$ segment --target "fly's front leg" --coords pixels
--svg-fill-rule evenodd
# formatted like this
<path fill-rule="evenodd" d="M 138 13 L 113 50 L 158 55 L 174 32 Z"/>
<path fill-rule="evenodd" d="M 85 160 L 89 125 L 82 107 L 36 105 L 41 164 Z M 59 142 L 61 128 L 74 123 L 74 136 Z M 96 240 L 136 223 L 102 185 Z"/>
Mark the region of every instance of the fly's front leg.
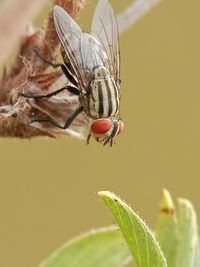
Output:
<path fill-rule="evenodd" d="M 58 94 L 63 91 L 66 90 L 75 95 L 79 95 L 80 93 L 79 89 L 72 86 L 68 86 L 61 88 L 51 93 L 45 94 L 35 95 L 23 93 L 20 93 L 17 95 L 22 96 L 27 98 L 31 98 L 38 99 L 46 97 L 48 98 Z"/>
<path fill-rule="evenodd" d="M 91 133 L 89 133 L 87 137 L 86 145 L 87 144 L 88 145 L 90 141 L 91 135 Z"/>
<path fill-rule="evenodd" d="M 48 122 L 61 129 L 67 129 L 78 115 L 82 112 L 84 108 L 81 105 L 79 108 L 74 111 L 70 117 L 69 117 L 64 125 L 60 125 L 59 123 L 52 119 L 40 120 L 41 119 L 36 120 L 32 120 L 32 122 Z"/>
<path fill-rule="evenodd" d="M 78 84 L 74 77 L 73 77 L 65 65 L 60 63 L 56 64 L 57 63 L 53 63 L 43 57 L 39 52 L 37 48 L 35 48 L 34 51 L 37 56 L 48 65 L 52 66 L 55 69 L 60 67 L 65 75 L 69 81 L 77 87 L 78 87 Z"/>

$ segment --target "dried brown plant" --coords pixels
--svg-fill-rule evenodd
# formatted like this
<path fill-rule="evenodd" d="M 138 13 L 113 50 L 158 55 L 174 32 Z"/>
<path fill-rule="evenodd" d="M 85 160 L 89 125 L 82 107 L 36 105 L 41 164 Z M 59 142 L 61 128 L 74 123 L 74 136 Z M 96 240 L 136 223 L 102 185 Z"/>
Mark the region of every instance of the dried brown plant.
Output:
<path fill-rule="evenodd" d="M 47 66 L 34 52 L 34 48 L 37 47 L 42 55 L 51 61 L 56 61 L 56 49 L 59 45 L 59 41 L 54 26 L 52 12 L 49 15 L 46 28 L 39 31 L 36 31 L 23 37 L 19 46 L 19 51 L 9 70 L 4 69 L 4 73 L 0 82 L 0 135 L 5 136 L 26 138 L 30 138 L 34 136 L 47 136 L 54 137 L 60 133 L 65 133 L 66 131 L 57 128 L 48 123 L 30 123 L 33 118 L 41 118 L 43 119 L 54 118 L 60 121 L 61 123 L 65 121 L 70 114 L 79 103 L 77 96 L 74 96 L 67 92 L 65 92 L 56 97 L 45 99 L 36 100 L 32 99 L 28 100 L 23 97 L 18 97 L 18 92 L 24 92 L 36 94 L 48 92 L 66 85 L 67 81 L 63 76 L 62 71 L 58 70 L 48 71 Z M 74 18 L 79 11 L 83 6 L 85 0 L 78 0 L 74 1 L 70 0 L 55 0 L 54 3 L 61 6 Z M 89 121 L 87 117 L 82 114 L 74 122 L 72 126 L 76 127 L 78 124 L 79 130 L 76 134 L 81 133 L 81 129 L 87 127 Z M 69 132 L 73 133 L 73 129 Z"/>

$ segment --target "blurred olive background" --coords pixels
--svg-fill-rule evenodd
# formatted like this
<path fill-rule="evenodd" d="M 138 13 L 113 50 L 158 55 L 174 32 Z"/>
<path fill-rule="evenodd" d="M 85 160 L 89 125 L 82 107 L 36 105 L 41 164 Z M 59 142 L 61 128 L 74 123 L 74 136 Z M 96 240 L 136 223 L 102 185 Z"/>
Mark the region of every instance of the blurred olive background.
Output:
<path fill-rule="evenodd" d="M 183 0 L 164 0 L 130 29 L 121 35 L 122 85 L 121 90 L 122 96 L 121 115 L 125 124 L 125 131 L 117 140 L 117 145 L 112 148 L 101 146 L 93 140 L 89 146 L 82 141 L 67 137 L 54 140 L 43 138 L 29 140 L 5 139 L 0 140 L 0 244 L 0 267 L 7 267 L 37 266 L 44 258 L 70 238 L 92 228 L 112 224 L 113 220 L 95 193 L 100 190 L 108 190 L 113 191 L 127 201 L 146 221 L 151 227 L 155 228 L 162 188 L 168 188 L 174 197 L 185 197 L 192 201 L 199 215 L 200 213 L 199 181 L 200 173 L 200 33 L 199 27 L 200 23 L 200 2 L 196 0 L 189 1 Z M 90 0 L 79 16 L 79 23 L 88 29 L 96 1 Z M 131 1 L 114 0 L 112 5 L 118 10 Z"/>

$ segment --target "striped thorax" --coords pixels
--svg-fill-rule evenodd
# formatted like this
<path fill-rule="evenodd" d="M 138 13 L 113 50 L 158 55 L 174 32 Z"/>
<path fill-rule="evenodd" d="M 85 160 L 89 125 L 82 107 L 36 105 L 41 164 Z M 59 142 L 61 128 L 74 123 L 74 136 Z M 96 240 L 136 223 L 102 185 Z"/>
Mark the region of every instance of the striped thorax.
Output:
<path fill-rule="evenodd" d="M 87 97 L 81 96 L 80 97 L 80 101 L 84 107 L 86 112 L 88 116 L 94 119 L 111 117 L 115 117 L 119 112 L 119 91 L 113 76 L 111 75 L 109 70 L 105 67 L 101 66 L 103 67 L 98 67 L 94 69 L 94 79 L 91 81 L 89 90 L 88 91 Z"/>

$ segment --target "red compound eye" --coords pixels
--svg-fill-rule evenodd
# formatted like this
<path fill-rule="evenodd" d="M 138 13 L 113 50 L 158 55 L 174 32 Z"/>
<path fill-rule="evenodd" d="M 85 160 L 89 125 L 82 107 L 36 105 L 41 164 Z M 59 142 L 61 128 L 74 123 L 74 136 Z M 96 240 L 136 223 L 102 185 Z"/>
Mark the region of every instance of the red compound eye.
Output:
<path fill-rule="evenodd" d="M 93 122 L 91 126 L 91 131 L 95 134 L 104 134 L 108 132 L 111 128 L 113 126 L 113 122 L 110 119 L 104 118 L 100 119 L 98 119 Z"/>
<path fill-rule="evenodd" d="M 124 128 L 124 124 L 121 120 L 119 123 L 119 129 L 117 134 L 121 134 L 119 133 L 123 132 Z"/>

